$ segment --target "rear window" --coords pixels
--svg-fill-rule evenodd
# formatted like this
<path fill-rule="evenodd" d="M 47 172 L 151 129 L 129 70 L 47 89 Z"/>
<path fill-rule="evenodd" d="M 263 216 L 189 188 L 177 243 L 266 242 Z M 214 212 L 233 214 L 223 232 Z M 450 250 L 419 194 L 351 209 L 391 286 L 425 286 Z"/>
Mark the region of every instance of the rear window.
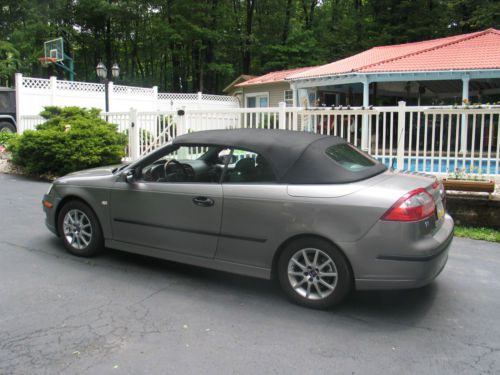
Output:
<path fill-rule="evenodd" d="M 342 167 L 347 170 L 355 172 L 365 170 L 370 168 L 377 164 L 377 161 L 348 143 L 343 143 L 328 147 L 325 152 L 330 158 L 336 162 Z"/>

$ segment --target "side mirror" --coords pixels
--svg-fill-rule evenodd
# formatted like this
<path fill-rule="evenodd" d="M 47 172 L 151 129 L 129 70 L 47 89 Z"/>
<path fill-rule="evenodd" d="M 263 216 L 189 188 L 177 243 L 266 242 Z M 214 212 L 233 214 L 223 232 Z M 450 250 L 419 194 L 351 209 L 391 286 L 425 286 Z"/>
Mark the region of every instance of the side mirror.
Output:
<path fill-rule="evenodd" d="M 123 176 L 125 181 L 128 183 L 133 183 L 136 179 L 135 170 L 131 169 L 132 170 L 125 171 L 122 176 Z"/>

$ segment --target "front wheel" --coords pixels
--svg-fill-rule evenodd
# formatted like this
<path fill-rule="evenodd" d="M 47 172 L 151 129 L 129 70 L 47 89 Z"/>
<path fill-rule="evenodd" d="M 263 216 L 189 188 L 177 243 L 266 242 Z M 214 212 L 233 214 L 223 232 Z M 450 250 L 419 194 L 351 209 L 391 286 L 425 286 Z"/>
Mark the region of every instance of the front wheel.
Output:
<path fill-rule="evenodd" d="M 297 303 L 308 307 L 320 309 L 328 309 L 338 304 L 345 298 L 352 288 L 352 274 L 348 263 L 344 256 L 337 248 L 327 241 L 319 238 L 303 238 L 289 244 L 284 250 L 278 261 L 278 276 L 282 288 L 289 298 Z"/>
<path fill-rule="evenodd" d="M 59 233 L 62 238 L 65 247 L 69 253 L 79 256 L 88 257 L 98 254 L 103 248 L 103 237 L 99 222 L 95 214 L 89 206 L 82 202 L 78 201 L 70 201 L 63 206 L 58 218 L 58 225 Z"/>

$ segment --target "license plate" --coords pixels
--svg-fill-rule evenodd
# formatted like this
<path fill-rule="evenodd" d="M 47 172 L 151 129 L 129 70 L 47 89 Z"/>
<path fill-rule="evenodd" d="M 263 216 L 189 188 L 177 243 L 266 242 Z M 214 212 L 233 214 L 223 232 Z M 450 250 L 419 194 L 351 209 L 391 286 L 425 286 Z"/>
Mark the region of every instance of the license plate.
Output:
<path fill-rule="evenodd" d="M 437 208 L 436 206 L 437 212 L 437 219 L 440 220 L 444 217 L 445 213 L 445 211 L 441 200 L 437 202 Z"/>

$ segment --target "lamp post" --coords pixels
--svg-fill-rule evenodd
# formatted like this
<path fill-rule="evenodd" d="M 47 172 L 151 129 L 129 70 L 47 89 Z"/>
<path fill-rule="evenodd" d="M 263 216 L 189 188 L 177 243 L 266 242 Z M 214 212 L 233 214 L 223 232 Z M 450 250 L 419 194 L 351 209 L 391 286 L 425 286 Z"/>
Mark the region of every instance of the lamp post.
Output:
<path fill-rule="evenodd" d="M 109 110 L 109 84 L 110 80 L 108 78 L 108 71 L 106 66 L 101 62 L 100 61 L 96 67 L 96 73 L 100 81 L 104 83 L 105 85 L 105 111 L 108 112 Z M 113 78 L 118 78 L 120 73 L 120 69 L 117 63 L 114 63 L 111 69 L 112 77 Z"/>

